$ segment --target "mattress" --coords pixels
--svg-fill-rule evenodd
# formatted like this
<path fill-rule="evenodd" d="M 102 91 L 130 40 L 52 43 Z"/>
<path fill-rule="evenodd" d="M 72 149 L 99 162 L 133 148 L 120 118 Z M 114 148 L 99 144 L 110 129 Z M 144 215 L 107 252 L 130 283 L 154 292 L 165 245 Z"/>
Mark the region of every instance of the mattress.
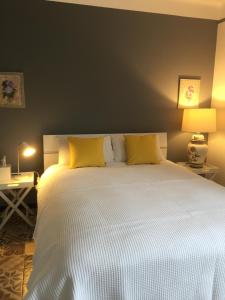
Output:
<path fill-rule="evenodd" d="M 171 162 L 165 161 L 158 165 L 148 165 L 128 166 L 122 163 L 113 163 L 104 168 L 89 168 L 71 169 L 61 166 L 55 165 L 46 170 L 40 181 L 38 196 L 38 217 L 35 231 L 36 251 L 33 261 L 33 270 L 28 287 L 27 300 L 140 300 L 225 300 L 225 188 L 194 174 Z"/>

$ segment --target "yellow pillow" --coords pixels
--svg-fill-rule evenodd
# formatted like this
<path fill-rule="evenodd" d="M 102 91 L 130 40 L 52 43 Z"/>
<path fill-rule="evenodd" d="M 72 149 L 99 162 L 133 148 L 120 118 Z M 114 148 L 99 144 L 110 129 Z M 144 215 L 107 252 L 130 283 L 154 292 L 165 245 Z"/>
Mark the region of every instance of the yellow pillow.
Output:
<path fill-rule="evenodd" d="M 125 137 L 125 141 L 127 156 L 127 162 L 129 165 L 138 164 L 159 164 L 160 162 L 158 151 L 157 135 L 128 135 L 126 136 Z"/>
<path fill-rule="evenodd" d="M 103 147 L 104 141 L 104 137 L 92 138 L 87 138 L 69 137 L 68 140 L 69 144 L 70 160 L 70 168 L 89 167 L 100 167 L 105 166 L 104 154 Z"/>

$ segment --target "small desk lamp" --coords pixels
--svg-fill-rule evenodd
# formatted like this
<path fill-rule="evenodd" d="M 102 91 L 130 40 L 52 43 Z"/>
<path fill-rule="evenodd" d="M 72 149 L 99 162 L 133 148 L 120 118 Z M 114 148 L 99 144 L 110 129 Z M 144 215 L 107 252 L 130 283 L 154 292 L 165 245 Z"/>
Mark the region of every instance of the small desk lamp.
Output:
<path fill-rule="evenodd" d="M 25 142 L 22 142 L 18 144 L 17 151 L 17 164 L 18 170 L 17 175 L 20 175 L 20 154 L 21 154 L 25 157 L 29 157 L 34 155 L 36 153 L 36 149 L 30 146 Z"/>
<path fill-rule="evenodd" d="M 191 141 L 188 145 L 187 153 L 188 155 L 188 160 L 191 167 L 201 168 L 206 161 L 208 149 L 208 146 L 206 142 L 205 137 L 202 133 L 211 133 L 216 131 L 216 109 L 212 108 L 205 108 L 201 109 L 184 109 L 182 128 L 182 131 L 194 133 Z"/>

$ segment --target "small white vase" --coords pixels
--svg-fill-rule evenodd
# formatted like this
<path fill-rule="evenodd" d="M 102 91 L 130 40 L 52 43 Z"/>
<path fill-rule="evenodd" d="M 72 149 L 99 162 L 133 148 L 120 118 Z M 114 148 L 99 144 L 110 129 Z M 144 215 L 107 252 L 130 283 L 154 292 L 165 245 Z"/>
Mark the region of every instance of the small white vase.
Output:
<path fill-rule="evenodd" d="M 206 161 L 208 149 L 208 145 L 204 142 L 206 141 L 191 141 L 188 145 L 187 151 L 188 159 L 189 164 L 193 167 L 199 168 L 203 167 L 203 165 Z"/>

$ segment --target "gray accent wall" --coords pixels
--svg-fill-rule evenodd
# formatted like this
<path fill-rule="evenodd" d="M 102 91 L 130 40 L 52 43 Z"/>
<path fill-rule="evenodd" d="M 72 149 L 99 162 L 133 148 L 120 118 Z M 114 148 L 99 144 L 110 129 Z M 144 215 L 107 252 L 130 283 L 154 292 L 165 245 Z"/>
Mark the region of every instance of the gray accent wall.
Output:
<path fill-rule="evenodd" d="M 0 0 L 0 26 L 1 30 L 0 47 L 0 72 L 24 72 L 26 103 L 26 109 L 10 109 L 0 108 L 0 155 L 6 154 L 9 161 L 16 167 L 16 146 L 21 141 L 26 141 L 36 146 L 38 150 L 36 157 L 22 163 L 23 170 L 42 169 L 42 134 L 125 132 L 167 131 L 169 135 L 169 159 L 176 161 L 185 159 L 186 145 L 191 135 L 180 132 L 182 116 L 182 110 L 177 110 L 178 76 L 201 76 L 201 107 L 210 106 L 215 52 L 217 25 L 216 21 L 196 19 L 163 15 L 58 3 L 35 0 Z"/>

